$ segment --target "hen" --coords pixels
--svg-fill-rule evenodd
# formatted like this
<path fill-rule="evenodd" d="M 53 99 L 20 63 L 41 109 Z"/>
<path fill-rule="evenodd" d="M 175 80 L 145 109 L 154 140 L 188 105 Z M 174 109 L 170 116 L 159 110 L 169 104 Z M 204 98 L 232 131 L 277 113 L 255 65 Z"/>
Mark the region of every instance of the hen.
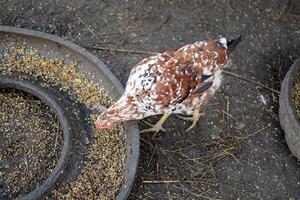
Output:
<path fill-rule="evenodd" d="M 228 64 L 229 58 L 233 51 L 242 40 L 241 36 L 230 41 L 224 38 L 217 40 L 202 41 L 187 45 L 177 50 L 172 50 L 157 54 L 144 59 L 134 66 L 130 73 L 124 93 L 118 101 L 100 115 L 99 115 L 95 124 L 97 128 L 107 128 L 112 127 L 113 123 L 130 120 L 137 120 L 153 115 L 164 114 L 162 117 L 152 128 L 144 130 L 141 132 L 152 131 L 165 131 L 162 125 L 170 114 L 177 114 L 192 115 L 191 119 L 193 123 L 187 131 L 193 128 L 201 115 L 201 109 L 202 105 L 206 104 L 220 86 L 222 79 L 222 72 Z"/>

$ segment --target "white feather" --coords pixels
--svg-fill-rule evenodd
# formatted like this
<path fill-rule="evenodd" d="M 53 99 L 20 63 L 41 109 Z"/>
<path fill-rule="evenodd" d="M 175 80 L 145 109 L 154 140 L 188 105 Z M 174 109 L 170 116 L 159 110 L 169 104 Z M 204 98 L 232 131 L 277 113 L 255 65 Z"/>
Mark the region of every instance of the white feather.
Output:
<path fill-rule="evenodd" d="M 265 105 L 267 105 L 267 100 L 263 95 L 259 93 L 259 98 L 261 102 Z"/>
<path fill-rule="evenodd" d="M 227 39 L 222 37 L 222 38 L 219 39 L 219 43 L 222 44 L 223 47 L 227 49 L 228 48 L 227 43 Z"/>

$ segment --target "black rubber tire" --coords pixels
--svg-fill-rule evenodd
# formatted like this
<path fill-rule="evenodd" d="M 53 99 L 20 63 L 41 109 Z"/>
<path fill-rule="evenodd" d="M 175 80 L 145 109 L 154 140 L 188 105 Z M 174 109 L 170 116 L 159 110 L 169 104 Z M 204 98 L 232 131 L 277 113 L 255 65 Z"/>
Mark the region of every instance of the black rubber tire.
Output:
<path fill-rule="evenodd" d="M 297 119 L 295 107 L 293 102 L 292 101 L 292 89 L 297 75 L 299 71 L 300 73 L 300 58 L 298 58 L 293 64 L 288 72 L 285 77 L 284 81 L 282 82 L 279 100 L 279 116 L 280 124 L 285 133 L 285 139 L 288 146 L 293 155 L 299 160 L 300 160 L 300 123 L 299 119 Z"/>
<path fill-rule="evenodd" d="M 105 64 L 98 59 L 97 57 L 81 47 L 73 43 L 51 34 L 20 28 L 0 25 L 0 39 L 12 39 L 12 41 L 16 41 L 28 47 L 33 47 L 39 49 L 39 53 L 43 56 L 48 57 L 53 57 L 64 58 L 65 60 L 69 60 L 76 63 L 81 63 L 81 67 L 79 69 L 86 74 L 96 74 L 96 76 L 90 78 L 94 82 L 100 84 L 108 93 L 113 100 L 117 100 L 121 96 L 124 91 L 124 89 L 120 82 L 112 73 Z M 137 170 L 140 146 L 140 139 L 138 123 L 134 121 L 123 122 L 124 125 L 126 145 L 126 150 L 124 182 L 116 198 L 118 200 L 125 200 L 128 196 L 135 180 L 135 175 Z M 6 52 L 10 47 L 5 42 L 2 46 L 0 41 L 0 58 L 1 56 L 1 52 Z M 73 133 L 73 138 L 77 137 L 75 130 Z M 72 148 L 75 147 L 74 142 Z"/>
<path fill-rule="evenodd" d="M 62 175 L 67 163 L 68 158 L 71 147 L 72 141 L 71 139 L 72 133 L 69 120 L 67 118 L 64 110 L 58 101 L 45 89 L 28 81 L 23 81 L 11 78 L 7 76 L 0 75 L 0 88 L 11 88 L 16 89 L 32 94 L 45 102 L 54 111 L 57 116 L 61 126 L 63 130 L 63 138 L 64 142 L 60 157 L 55 167 L 45 181 L 37 186 L 34 190 L 22 197 L 17 198 L 23 200 L 33 200 L 40 199 L 46 191 L 48 191 L 56 182 L 61 175 Z"/>

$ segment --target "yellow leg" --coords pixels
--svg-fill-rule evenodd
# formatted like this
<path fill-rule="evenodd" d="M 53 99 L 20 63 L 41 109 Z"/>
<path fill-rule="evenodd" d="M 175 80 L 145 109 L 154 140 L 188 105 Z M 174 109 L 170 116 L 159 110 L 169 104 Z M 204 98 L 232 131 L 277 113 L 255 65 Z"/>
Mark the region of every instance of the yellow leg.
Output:
<path fill-rule="evenodd" d="M 159 131 L 163 131 L 163 132 L 167 131 L 162 127 L 163 124 L 170 115 L 171 114 L 164 114 L 158 122 L 154 125 L 152 125 L 152 128 L 147 129 L 140 131 L 140 133 L 149 132 L 154 132 L 158 133 Z"/>
<path fill-rule="evenodd" d="M 204 113 L 200 113 L 200 109 L 196 109 L 193 113 L 192 117 L 187 117 L 177 116 L 180 118 L 186 120 L 192 121 L 192 125 L 186 130 L 186 132 L 190 130 L 195 127 L 200 117 L 204 115 Z"/>

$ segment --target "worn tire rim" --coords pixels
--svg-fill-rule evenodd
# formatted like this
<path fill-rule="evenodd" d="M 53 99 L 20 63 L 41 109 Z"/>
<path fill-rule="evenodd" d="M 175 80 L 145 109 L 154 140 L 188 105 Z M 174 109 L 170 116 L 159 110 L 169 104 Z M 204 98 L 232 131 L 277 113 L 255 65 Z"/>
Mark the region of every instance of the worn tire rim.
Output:
<path fill-rule="evenodd" d="M 299 161 L 300 159 L 300 123 L 298 118 L 297 118 L 295 105 L 294 104 L 292 100 L 292 92 L 293 88 L 296 78 L 298 72 L 300 72 L 300 58 L 293 63 L 293 64 L 286 75 L 283 82 L 282 83 L 279 100 L 279 116 L 280 124 L 285 133 L 285 139 L 288 146 L 293 155 L 298 158 Z"/>

